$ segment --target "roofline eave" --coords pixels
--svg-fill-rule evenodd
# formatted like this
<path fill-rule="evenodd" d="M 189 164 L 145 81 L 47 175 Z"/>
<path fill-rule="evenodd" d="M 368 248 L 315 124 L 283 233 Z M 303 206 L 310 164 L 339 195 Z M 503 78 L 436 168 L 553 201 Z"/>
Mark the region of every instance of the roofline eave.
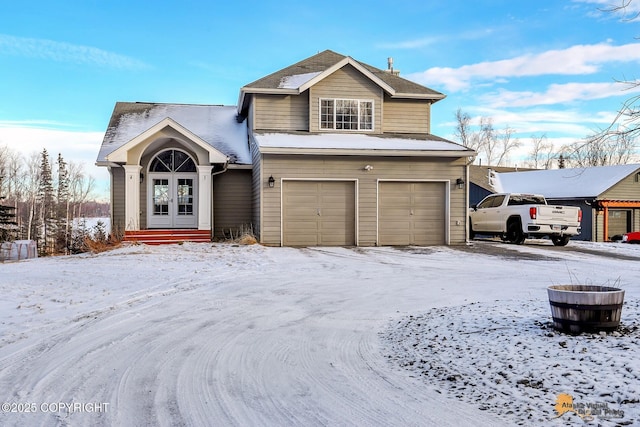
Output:
<path fill-rule="evenodd" d="M 269 147 L 260 146 L 259 149 L 262 154 L 283 154 L 326 155 L 370 156 L 413 157 L 453 157 L 458 158 L 474 156 L 476 152 L 472 150 L 404 150 L 372 149 L 318 148 Z"/>

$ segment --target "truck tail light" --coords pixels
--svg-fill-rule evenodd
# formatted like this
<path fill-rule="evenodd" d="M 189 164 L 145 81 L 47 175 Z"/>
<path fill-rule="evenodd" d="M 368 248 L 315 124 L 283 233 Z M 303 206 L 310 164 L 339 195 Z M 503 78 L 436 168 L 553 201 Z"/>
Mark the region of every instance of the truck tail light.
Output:
<path fill-rule="evenodd" d="M 531 220 L 532 219 L 536 219 L 537 217 L 537 208 L 535 207 L 530 207 L 529 212 Z"/>
<path fill-rule="evenodd" d="M 579 209 L 578 214 L 578 222 L 581 223 L 582 219 L 582 213 L 581 209 Z"/>

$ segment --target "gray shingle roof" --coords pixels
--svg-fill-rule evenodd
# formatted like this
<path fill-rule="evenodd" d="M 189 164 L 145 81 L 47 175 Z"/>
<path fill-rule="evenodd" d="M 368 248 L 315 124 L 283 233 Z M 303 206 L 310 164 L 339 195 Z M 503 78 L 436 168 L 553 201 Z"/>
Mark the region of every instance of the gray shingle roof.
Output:
<path fill-rule="evenodd" d="M 251 91 L 251 89 L 271 89 L 276 90 L 282 88 L 281 83 L 287 77 L 311 73 L 320 73 L 327 70 L 341 61 L 348 57 L 330 50 L 326 50 L 315 55 L 273 73 L 251 83 L 243 87 L 243 90 Z M 359 64 L 368 71 L 394 89 L 397 93 L 402 94 L 421 95 L 427 97 L 433 97 L 433 99 L 440 99 L 444 97 L 442 93 L 418 84 L 391 73 L 361 62 L 351 58 L 355 62 Z"/>

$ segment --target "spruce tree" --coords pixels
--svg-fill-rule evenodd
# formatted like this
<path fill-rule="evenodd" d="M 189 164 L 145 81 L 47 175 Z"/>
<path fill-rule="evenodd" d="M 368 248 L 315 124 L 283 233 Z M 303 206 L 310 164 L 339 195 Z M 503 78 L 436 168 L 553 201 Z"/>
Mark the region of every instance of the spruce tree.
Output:
<path fill-rule="evenodd" d="M 54 197 L 54 190 L 51 166 L 47 150 L 44 148 L 41 154 L 40 173 L 41 172 L 38 192 L 39 218 L 39 222 L 41 233 L 38 246 L 42 255 L 52 254 L 55 240 L 55 229 L 54 214 L 55 210 Z"/>
<path fill-rule="evenodd" d="M 69 215 L 70 199 L 69 192 L 69 175 L 66 163 L 59 152 L 57 163 L 58 163 L 58 184 L 57 189 L 56 212 L 55 220 L 57 228 L 56 243 L 56 251 L 61 252 L 68 253 L 70 230 L 71 227 Z"/>
<path fill-rule="evenodd" d="M 5 206 L 0 204 L 0 242 L 5 242 L 3 241 L 9 240 L 11 227 L 17 225 L 17 223 L 15 220 L 15 207 L 11 206 Z M 2 188 L 3 176 L 0 174 L 0 191 Z M 0 195 L 0 203 L 6 197 Z"/>

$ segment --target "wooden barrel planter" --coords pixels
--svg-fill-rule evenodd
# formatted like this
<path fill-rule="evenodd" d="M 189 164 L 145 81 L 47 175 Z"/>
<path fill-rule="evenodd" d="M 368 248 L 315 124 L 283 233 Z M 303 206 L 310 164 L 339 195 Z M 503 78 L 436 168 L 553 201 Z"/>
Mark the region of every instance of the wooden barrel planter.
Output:
<path fill-rule="evenodd" d="M 589 285 L 555 285 L 548 288 L 549 301 L 555 329 L 574 334 L 585 332 L 612 331 L 619 327 L 624 296 L 624 290 L 612 287 Z"/>

